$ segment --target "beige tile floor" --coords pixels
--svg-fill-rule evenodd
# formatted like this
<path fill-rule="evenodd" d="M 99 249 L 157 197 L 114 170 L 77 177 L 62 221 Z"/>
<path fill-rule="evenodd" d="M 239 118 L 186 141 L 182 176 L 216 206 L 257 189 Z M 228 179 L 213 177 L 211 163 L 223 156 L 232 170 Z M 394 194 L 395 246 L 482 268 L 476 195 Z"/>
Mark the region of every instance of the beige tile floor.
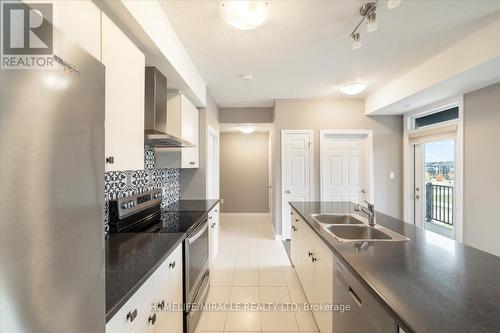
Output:
<path fill-rule="evenodd" d="M 253 303 L 257 304 L 266 303 L 304 303 L 306 299 L 295 272 L 289 261 L 282 243 L 275 240 L 274 233 L 269 218 L 262 216 L 227 216 L 221 215 L 221 232 L 219 242 L 219 252 L 211 271 L 211 285 L 207 302 L 214 303 Z M 197 327 L 197 333 L 222 332 L 230 333 L 237 332 L 278 332 L 282 333 L 293 332 L 317 332 L 318 330 L 311 312 L 306 312 L 302 310 L 290 311 L 284 311 L 280 309 L 275 311 L 270 310 L 262 311 L 242 311 L 223 312 L 211 311 L 203 312 Z"/>

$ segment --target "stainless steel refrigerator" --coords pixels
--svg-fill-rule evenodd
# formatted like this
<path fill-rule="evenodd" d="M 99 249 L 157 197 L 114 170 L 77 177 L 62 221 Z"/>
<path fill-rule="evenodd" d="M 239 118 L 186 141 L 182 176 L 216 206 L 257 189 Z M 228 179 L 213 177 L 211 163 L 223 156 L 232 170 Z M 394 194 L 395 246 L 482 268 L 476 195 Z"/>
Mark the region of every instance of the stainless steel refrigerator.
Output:
<path fill-rule="evenodd" d="M 68 333 L 73 332 L 97 333 L 105 331 L 104 248 L 103 216 L 104 212 L 104 111 L 105 75 L 104 66 L 97 60 L 59 35 L 54 49 L 56 69 L 20 70 L 1 70 L 0 111 L 0 332 Z"/>

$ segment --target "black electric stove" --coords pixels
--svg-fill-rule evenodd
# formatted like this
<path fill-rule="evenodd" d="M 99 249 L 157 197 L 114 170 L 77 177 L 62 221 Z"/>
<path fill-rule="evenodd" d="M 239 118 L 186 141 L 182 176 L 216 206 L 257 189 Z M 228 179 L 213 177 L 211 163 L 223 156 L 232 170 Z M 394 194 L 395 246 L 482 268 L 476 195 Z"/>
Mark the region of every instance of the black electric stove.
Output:
<path fill-rule="evenodd" d="M 184 302 L 190 306 L 185 306 L 184 318 L 185 332 L 192 333 L 199 319 L 201 312 L 193 309 L 201 308 L 201 304 L 206 301 L 209 285 L 209 271 L 208 267 L 209 251 L 208 213 L 197 211 L 181 211 L 161 210 L 162 193 L 160 189 L 151 191 L 114 200 L 109 202 L 109 233 L 122 233 L 127 232 L 142 233 L 186 233 L 183 247 L 184 285 Z"/>
<path fill-rule="evenodd" d="M 109 224 L 111 233 L 120 232 L 162 232 L 167 233 L 180 232 L 190 234 L 206 216 L 206 212 L 194 211 L 183 211 L 161 210 L 161 190 L 159 189 L 139 194 L 121 198 L 109 202 Z"/>

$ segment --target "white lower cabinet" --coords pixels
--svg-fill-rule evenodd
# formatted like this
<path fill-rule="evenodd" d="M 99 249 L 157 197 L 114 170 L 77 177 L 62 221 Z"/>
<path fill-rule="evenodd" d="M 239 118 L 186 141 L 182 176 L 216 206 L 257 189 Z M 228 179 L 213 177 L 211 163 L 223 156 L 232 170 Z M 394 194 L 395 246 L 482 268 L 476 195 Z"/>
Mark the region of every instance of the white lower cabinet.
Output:
<path fill-rule="evenodd" d="M 148 312 L 144 312 L 141 317 L 137 318 L 137 323 L 132 329 L 129 333 L 154 333 L 155 331 L 155 327 L 152 321 L 156 318 Z"/>
<path fill-rule="evenodd" d="M 155 303 L 158 311 L 155 326 L 155 332 L 182 332 L 183 328 L 182 313 L 182 274 L 174 274 L 168 281 L 163 283 L 159 288 L 155 288 Z M 177 264 L 181 268 L 181 262 L 175 264 L 177 270 Z M 171 306 L 170 310 L 167 308 Z"/>
<path fill-rule="evenodd" d="M 182 243 L 169 256 L 152 275 L 127 302 L 109 321 L 106 325 L 106 333 L 123 333 L 127 332 L 134 333 L 182 333 L 183 329 L 183 319 L 182 304 L 183 300 L 182 291 Z"/>
<path fill-rule="evenodd" d="M 309 303 L 313 305 L 328 305 L 333 304 L 333 255 L 331 251 L 305 222 L 301 218 L 297 212 L 292 209 L 291 220 L 292 218 L 291 249 L 291 254 L 292 260 Z M 323 311 L 319 308 L 313 307 L 313 314 L 319 329 L 321 333 L 331 333 L 333 325 L 333 315 L 331 311 Z"/>
<path fill-rule="evenodd" d="M 209 253 L 210 259 L 209 261 L 210 265 L 213 264 L 218 252 L 219 242 L 220 226 L 219 203 L 208 213 L 209 233 Z"/>

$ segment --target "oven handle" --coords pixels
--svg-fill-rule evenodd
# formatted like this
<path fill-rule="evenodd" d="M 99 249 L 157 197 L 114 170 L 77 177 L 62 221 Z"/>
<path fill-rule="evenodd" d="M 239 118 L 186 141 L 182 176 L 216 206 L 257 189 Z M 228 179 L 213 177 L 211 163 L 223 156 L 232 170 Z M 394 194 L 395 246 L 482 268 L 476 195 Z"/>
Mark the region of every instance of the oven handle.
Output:
<path fill-rule="evenodd" d="M 205 231 L 208 227 L 208 223 L 206 220 L 201 223 L 204 225 L 196 234 L 192 236 L 187 239 L 188 243 L 190 244 L 197 240 Z"/>

